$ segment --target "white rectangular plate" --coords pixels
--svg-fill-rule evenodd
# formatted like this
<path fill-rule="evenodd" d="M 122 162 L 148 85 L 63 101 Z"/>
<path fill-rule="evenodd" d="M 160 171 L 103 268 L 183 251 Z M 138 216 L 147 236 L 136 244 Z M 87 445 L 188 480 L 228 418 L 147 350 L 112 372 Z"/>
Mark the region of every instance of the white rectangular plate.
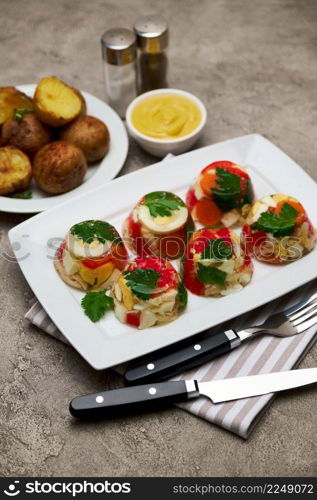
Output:
<path fill-rule="evenodd" d="M 140 331 L 120 323 L 111 311 L 103 320 L 94 324 L 82 312 L 80 303 L 83 293 L 67 286 L 56 274 L 52 261 L 56 246 L 52 242 L 52 238 L 62 238 L 73 224 L 86 219 L 102 218 L 113 224 L 120 232 L 124 218 L 142 195 L 153 190 L 166 190 L 174 192 L 183 197 L 192 180 L 205 165 L 217 160 L 229 160 L 247 167 L 253 181 L 257 197 L 280 192 L 289 194 L 297 198 L 303 203 L 315 226 L 317 225 L 316 201 L 317 197 L 317 185 L 292 159 L 263 137 L 255 134 L 208 146 L 123 176 L 28 220 L 10 231 L 9 238 L 20 266 L 33 291 L 51 318 L 73 346 L 96 369 L 104 369 L 132 359 L 168 345 L 244 313 L 290 291 L 317 277 L 317 251 L 312 252 L 300 260 L 289 265 L 279 266 L 255 262 L 255 272 L 251 283 L 240 292 L 221 298 L 203 298 L 190 294 L 187 310 L 175 321 L 167 325 Z"/>

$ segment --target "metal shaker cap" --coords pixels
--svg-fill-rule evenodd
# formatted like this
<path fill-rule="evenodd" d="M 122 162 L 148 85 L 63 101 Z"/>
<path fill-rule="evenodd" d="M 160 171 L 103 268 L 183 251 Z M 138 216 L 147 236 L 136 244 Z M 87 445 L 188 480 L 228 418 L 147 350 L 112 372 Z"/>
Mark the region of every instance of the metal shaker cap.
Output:
<path fill-rule="evenodd" d="M 161 17 L 156 15 L 147 15 L 149 16 L 144 16 L 137 19 L 134 25 L 134 30 L 137 36 L 137 41 L 139 48 L 145 52 L 152 53 L 156 53 L 164 51 L 168 45 L 168 25 L 166 21 Z"/>
<path fill-rule="evenodd" d="M 125 28 L 113 28 L 104 33 L 101 38 L 102 52 L 104 60 L 113 65 L 124 65 L 133 62 L 136 58 L 136 37 L 133 31 Z"/>

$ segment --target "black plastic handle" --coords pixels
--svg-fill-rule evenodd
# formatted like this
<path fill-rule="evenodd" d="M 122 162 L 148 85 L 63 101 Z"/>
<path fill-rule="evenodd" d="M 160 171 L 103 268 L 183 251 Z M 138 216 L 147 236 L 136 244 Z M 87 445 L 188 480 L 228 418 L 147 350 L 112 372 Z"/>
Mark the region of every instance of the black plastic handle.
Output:
<path fill-rule="evenodd" d="M 70 403 L 69 410 L 72 415 L 80 419 L 88 419 L 107 418 L 139 412 L 137 413 L 152 411 L 169 406 L 176 402 L 184 401 L 199 396 L 197 381 L 180 381 L 151 384 L 129 387 L 97 393 L 87 395 L 74 398 Z"/>
<path fill-rule="evenodd" d="M 179 347 L 175 344 L 172 351 L 156 357 L 154 352 L 152 359 L 137 364 L 128 369 L 125 374 L 125 380 L 128 385 L 135 384 L 147 383 L 153 380 L 160 380 L 171 377 L 205 363 L 231 350 L 240 344 L 240 339 L 234 330 L 228 330 L 228 331 L 202 338 L 196 342 L 183 347 Z"/>

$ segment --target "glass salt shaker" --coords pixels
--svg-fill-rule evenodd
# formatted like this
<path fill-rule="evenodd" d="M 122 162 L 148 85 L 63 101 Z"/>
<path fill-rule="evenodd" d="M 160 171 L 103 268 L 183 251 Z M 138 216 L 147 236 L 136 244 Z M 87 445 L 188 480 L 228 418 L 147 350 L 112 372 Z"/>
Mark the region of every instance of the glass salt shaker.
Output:
<path fill-rule="evenodd" d="M 138 92 L 141 93 L 160 88 L 168 87 L 167 78 L 168 60 L 167 56 L 168 38 L 168 26 L 166 22 L 162 17 L 154 15 L 149 15 L 137 19 L 134 25 L 134 30 L 137 37 L 137 42 L 139 50 L 138 65 Z"/>
<path fill-rule="evenodd" d="M 107 31 L 103 34 L 101 39 L 103 62 L 105 86 L 108 102 L 113 109 L 119 114 L 121 118 L 125 117 L 126 109 L 131 101 L 136 97 L 136 37 L 132 30 L 122 28 L 114 28 Z"/>

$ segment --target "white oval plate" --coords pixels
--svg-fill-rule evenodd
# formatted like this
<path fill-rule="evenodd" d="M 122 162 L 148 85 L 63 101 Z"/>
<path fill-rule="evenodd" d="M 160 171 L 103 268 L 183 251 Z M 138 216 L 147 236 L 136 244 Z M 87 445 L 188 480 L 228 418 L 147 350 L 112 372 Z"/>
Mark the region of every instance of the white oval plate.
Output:
<path fill-rule="evenodd" d="M 81 92 L 85 98 L 87 107 L 87 114 L 97 117 L 107 125 L 110 135 L 110 148 L 108 153 L 102 161 L 88 167 L 88 171 L 82 184 L 76 188 L 66 193 L 54 196 L 46 194 L 37 187 L 34 181 L 32 181 L 31 188 L 33 195 L 32 199 L 17 199 L 0 195 L 0 211 L 16 213 L 34 213 L 43 211 L 56 206 L 63 202 L 68 201 L 78 195 L 83 194 L 92 189 L 106 183 L 117 175 L 121 169 L 125 161 L 128 151 L 128 136 L 124 125 L 122 121 L 115 111 L 107 104 L 96 97 L 86 92 Z M 36 86 L 35 84 L 16 86 L 16 88 L 29 96 L 33 96 Z"/>

